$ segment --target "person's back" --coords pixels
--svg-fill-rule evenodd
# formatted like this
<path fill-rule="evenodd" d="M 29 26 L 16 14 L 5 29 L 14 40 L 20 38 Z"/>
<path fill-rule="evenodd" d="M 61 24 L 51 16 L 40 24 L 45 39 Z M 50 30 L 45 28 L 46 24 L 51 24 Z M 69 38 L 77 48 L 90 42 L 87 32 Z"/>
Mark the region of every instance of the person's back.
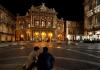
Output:
<path fill-rule="evenodd" d="M 54 57 L 49 53 L 45 54 L 44 56 L 46 68 L 47 70 L 51 70 L 53 68 L 54 62 Z"/>
<path fill-rule="evenodd" d="M 42 52 L 39 56 L 39 60 L 38 61 L 39 67 L 38 65 L 39 70 L 51 70 L 53 68 L 54 60 L 55 60 L 53 56 L 49 53 L 48 52 L 48 48 L 46 47 L 43 48 L 43 54 Z"/>
<path fill-rule="evenodd" d="M 25 67 L 27 70 L 31 70 L 33 68 L 35 68 L 33 67 L 37 64 L 35 64 L 38 59 L 39 51 L 38 52 L 39 48 L 40 47 L 35 46 L 37 47 L 34 47 L 34 51 L 33 51 L 29 54 L 28 59 L 26 63 Z"/>

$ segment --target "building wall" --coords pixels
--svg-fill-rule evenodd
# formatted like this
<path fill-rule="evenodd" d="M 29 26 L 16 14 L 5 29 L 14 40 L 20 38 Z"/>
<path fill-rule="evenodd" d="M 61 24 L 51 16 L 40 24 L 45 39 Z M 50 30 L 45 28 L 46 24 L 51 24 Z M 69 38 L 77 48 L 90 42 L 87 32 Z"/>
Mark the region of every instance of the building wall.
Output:
<path fill-rule="evenodd" d="M 11 13 L 10 15 L 10 11 L 9 13 L 4 7 L 0 6 L 0 42 L 13 41 L 15 40 L 15 33 L 14 35 L 15 31 L 15 21 L 14 16 L 13 18 Z"/>
<path fill-rule="evenodd" d="M 83 33 L 84 32 L 82 28 L 83 28 L 83 23 L 76 21 L 66 21 L 66 38 L 71 41 L 76 41 L 77 39 L 77 41 L 82 39 Z"/>
<path fill-rule="evenodd" d="M 58 40 L 62 40 L 63 41 L 65 37 L 64 36 L 65 32 L 64 31 L 64 23 L 63 19 L 58 19 L 57 22 L 56 29 L 55 33 L 56 31 L 56 39 Z"/>
<path fill-rule="evenodd" d="M 41 41 L 47 40 L 45 41 L 50 40 L 57 40 L 59 36 L 58 36 L 59 34 L 63 36 L 64 26 L 64 21 L 60 19 L 57 18 L 57 13 L 54 9 L 53 7 L 53 9 L 49 9 L 49 8 L 44 5 L 46 4 L 42 4 L 42 5 L 35 7 L 32 5 L 28 12 L 27 11 L 26 15 L 22 16 L 18 15 L 17 17 L 16 26 L 16 39 L 17 41 L 24 40 L 30 40 L 39 41 L 43 40 Z M 56 31 L 60 30 L 58 29 L 62 29 L 60 31 L 60 33 Z M 62 38 L 59 40 L 63 40 Z"/>
<path fill-rule="evenodd" d="M 95 38 L 95 40 L 99 39 L 100 41 L 100 0 L 85 0 L 84 5 L 84 9 L 85 15 L 84 16 L 85 20 L 84 27 L 84 31 L 85 39 L 94 40 Z"/>

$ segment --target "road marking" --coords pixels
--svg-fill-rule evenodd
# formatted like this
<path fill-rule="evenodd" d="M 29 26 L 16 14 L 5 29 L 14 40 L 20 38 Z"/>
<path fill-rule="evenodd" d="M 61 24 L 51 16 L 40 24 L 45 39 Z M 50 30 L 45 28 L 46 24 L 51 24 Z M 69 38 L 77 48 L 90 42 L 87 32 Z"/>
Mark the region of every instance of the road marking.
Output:
<path fill-rule="evenodd" d="M 100 57 L 92 54 L 83 52 L 76 50 L 63 48 L 57 48 L 60 49 L 65 49 L 69 51 L 75 52 L 86 55 L 91 56 L 96 58 L 100 58 Z M 100 51 L 94 51 L 96 52 L 100 52 Z M 89 51 L 88 49 L 87 51 Z"/>
<path fill-rule="evenodd" d="M 61 48 L 57 48 L 60 49 L 65 49 L 69 51 L 75 52 L 86 55 L 91 56 L 97 58 L 99 58 L 100 60 L 100 57 L 95 55 L 83 52 L 71 49 Z"/>
<path fill-rule="evenodd" d="M 100 66 L 100 63 L 91 61 L 83 60 L 70 58 L 60 57 L 55 57 L 58 59 L 68 60 L 75 61 L 79 62 L 92 64 L 95 65 Z"/>
<path fill-rule="evenodd" d="M 14 64 L 16 63 L 11 63 L 13 64 L 0 64 L 0 67 L 5 66 L 9 66 L 7 67 L 11 66 L 15 66 L 24 65 L 20 63 Z"/>
<path fill-rule="evenodd" d="M 82 54 L 90 56 L 97 58 L 100 58 L 99 56 L 95 56 L 95 55 L 83 52 L 75 50 L 71 50 L 73 49 L 67 51 L 70 51 Z M 67 49 L 66 48 L 66 50 L 67 50 Z"/>
<path fill-rule="evenodd" d="M 90 50 L 86 50 L 84 51 L 95 52 L 100 52 L 100 51 L 96 50 L 98 51 Z"/>
<path fill-rule="evenodd" d="M 21 59 L 28 58 L 28 56 L 20 56 L 18 57 L 12 57 L 0 59 L 0 61 L 6 60 L 10 60 Z"/>
<path fill-rule="evenodd" d="M 100 63 L 92 61 L 84 60 L 71 58 L 65 57 L 67 58 L 63 57 L 61 57 L 53 56 L 57 59 L 66 60 L 75 61 L 83 63 L 86 63 L 95 65 L 100 66 Z M 17 58 L 17 60 L 21 58 L 27 58 L 27 56 L 22 56 L 20 57 L 13 57 L 9 58 L 1 59 L 0 60 L 16 60 Z M 15 64 L 22 65 L 18 63 L 17 63 L 13 63 Z M 9 65 L 11 64 L 6 64 Z M 4 64 L 3 63 L 3 65 L 4 65 Z"/>

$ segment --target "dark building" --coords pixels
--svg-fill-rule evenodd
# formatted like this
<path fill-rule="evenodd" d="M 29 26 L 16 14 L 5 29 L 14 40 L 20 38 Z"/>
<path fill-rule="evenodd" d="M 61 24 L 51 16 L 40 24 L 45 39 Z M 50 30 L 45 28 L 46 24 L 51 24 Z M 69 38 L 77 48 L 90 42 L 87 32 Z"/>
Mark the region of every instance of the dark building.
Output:
<path fill-rule="evenodd" d="M 69 41 L 81 41 L 84 34 L 83 23 L 84 22 L 76 21 L 66 21 L 66 37 L 68 40 Z"/>
<path fill-rule="evenodd" d="M 84 39 L 87 39 L 92 41 L 93 40 L 100 40 L 100 0 L 85 0 L 84 5 L 84 9 L 85 15 L 84 16 L 85 20 L 84 27 Z"/>
<path fill-rule="evenodd" d="M 15 41 L 15 17 L 8 11 L 2 6 L 0 4 L 0 42 L 13 41 Z"/>

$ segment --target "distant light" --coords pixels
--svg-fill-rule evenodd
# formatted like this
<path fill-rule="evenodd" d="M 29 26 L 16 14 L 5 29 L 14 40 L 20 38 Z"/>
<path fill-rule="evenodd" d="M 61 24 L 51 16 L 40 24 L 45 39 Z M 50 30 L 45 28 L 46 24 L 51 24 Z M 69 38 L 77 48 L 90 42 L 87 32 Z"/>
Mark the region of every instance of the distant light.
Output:
<path fill-rule="evenodd" d="M 25 35 L 21 34 L 21 38 L 25 37 L 23 36 Z"/>
<path fill-rule="evenodd" d="M 59 45 L 57 48 L 61 48 Z"/>
<path fill-rule="evenodd" d="M 68 40 L 71 40 L 71 35 L 67 35 Z"/>

